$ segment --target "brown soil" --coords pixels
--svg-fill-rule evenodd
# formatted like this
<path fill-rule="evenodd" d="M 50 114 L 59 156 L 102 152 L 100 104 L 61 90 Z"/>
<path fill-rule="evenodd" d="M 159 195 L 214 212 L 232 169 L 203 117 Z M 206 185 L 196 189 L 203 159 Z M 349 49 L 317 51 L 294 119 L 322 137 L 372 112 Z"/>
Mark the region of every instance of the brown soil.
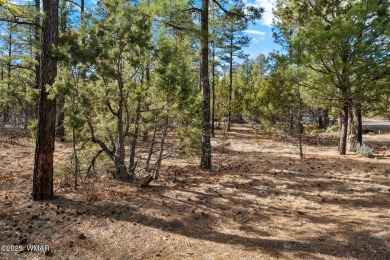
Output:
<path fill-rule="evenodd" d="M 223 141 L 220 133 L 213 142 L 215 149 L 213 160 L 214 168 L 210 173 L 198 170 L 196 165 L 179 158 L 170 158 L 163 162 L 162 175 L 158 183 L 152 182 L 150 187 L 143 189 L 139 188 L 140 181 L 132 184 L 118 182 L 101 173 L 92 186 L 87 179 L 83 180 L 78 192 L 65 185 L 66 179 L 62 176 L 55 176 L 55 199 L 42 202 L 33 202 L 31 196 L 34 144 L 30 139 L 20 139 L 12 144 L 0 136 L 0 245 L 49 245 L 50 252 L 10 252 L 0 251 L 0 259 L 39 259 L 43 258 L 64 259 L 390 259 L 390 135 L 364 135 L 365 142 L 375 148 L 375 158 L 368 158 L 353 154 L 339 156 L 333 143 L 324 137 L 318 138 L 306 138 L 304 147 L 305 159 L 298 159 L 296 141 L 276 141 L 245 126 L 237 126 L 229 135 L 229 139 Z M 56 148 L 56 168 L 70 157 L 70 144 L 57 143 Z"/>

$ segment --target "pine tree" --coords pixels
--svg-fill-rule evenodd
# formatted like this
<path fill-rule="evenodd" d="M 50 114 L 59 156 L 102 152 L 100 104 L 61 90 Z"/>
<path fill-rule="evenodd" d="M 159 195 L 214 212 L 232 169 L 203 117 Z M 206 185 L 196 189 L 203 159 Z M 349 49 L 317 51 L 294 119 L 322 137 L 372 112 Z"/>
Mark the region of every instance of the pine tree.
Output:
<path fill-rule="evenodd" d="M 57 45 L 58 37 L 58 0 L 43 0 L 43 11 L 45 15 L 43 20 L 42 41 L 42 49 L 40 63 L 40 95 L 38 115 L 38 127 L 36 144 L 33 179 L 33 199 L 38 200 L 49 199 L 53 197 L 53 163 L 55 136 L 56 101 L 56 99 L 49 99 L 47 91 L 47 86 L 53 85 L 57 74 L 57 62 L 53 54 L 53 46 Z"/>
<path fill-rule="evenodd" d="M 248 46 L 250 38 L 244 35 L 243 31 L 247 29 L 249 20 L 245 19 L 244 11 L 242 7 L 235 7 L 230 9 L 230 13 L 234 13 L 234 15 L 225 14 L 222 25 L 219 46 L 221 50 L 221 59 L 228 64 L 229 81 L 228 112 L 228 117 L 227 130 L 230 131 L 231 129 L 232 114 L 233 106 L 232 108 L 233 91 L 233 80 L 234 58 L 244 59 L 247 56 L 242 52 L 242 48 Z"/>
<path fill-rule="evenodd" d="M 278 7 L 276 13 L 279 22 L 278 27 L 285 36 L 292 35 L 292 41 L 287 40 L 294 51 L 302 49 L 300 57 L 303 65 L 317 75 L 312 77 L 313 81 L 310 85 L 315 86 L 320 82 L 325 85 L 331 87 L 334 99 L 338 101 L 338 106 L 342 115 L 342 128 L 340 133 L 339 152 L 342 155 L 346 154 L 348 127 L 348 121 L 353 124 L 354 120 L 348 119 L 355 105 L 360 106 L 361 101 L 370 99 L 365 94 L 370 93 L 369 88 L 374 86 L 371 83 L 385 77 L 388 58 L 388 50 L 382 46 L 388 45 L 388 37 L 384 28 L 388 27 L 388 19 L 384 18 L 389 8 L 389 3 L 379 0 L 374 2 L 338 1 L 332 3 L 324 1 L 315 2 L 307 1 L 278 1 Z M 354 137 L 350 138 L 351 142 L 356 142 L 358 134 L 352 131 Z"/>

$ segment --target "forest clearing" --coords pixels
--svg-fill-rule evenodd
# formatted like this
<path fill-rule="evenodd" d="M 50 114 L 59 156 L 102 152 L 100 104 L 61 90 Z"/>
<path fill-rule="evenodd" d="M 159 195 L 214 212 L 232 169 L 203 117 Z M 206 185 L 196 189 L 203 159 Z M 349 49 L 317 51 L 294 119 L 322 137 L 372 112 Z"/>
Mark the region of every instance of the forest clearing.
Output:
<path fill-rule="evenodd" d="M 218 148 L 223 141 L 222 131 L 218 131 L 214 143 L 215 147 L 212 171 L 200 171 L 195 163 L 174 155 L 164 161 L 160 181 L 151 183 L 148 188 L 139 188 L 140 178 L 131 184 L 114 180 L 101 169 L 95 180 L 93 192 L 88 178 L 83 178 L 77 191 L 67 184 L 66 175 L 54 176 L 55 199 L 37 202 L 31 201 L 31 191 L 34 145 L 31 139 L 22 139 L 13 145 L 0 136 L 1 205 L 0 244 L 25 245 L 29 244 L 48 245 L 50 250 L 46 255 L 42 252 L 1 252 L 0 259 L 39 259 L 51 256 L 55 259 L 390 259 L 390 135 L 364 135 L 365 140 L 375 151 L 374 158 L 369 158 L 355 154 L 340 156 L 327 139 L 310 138 L 305 140 L 304 148 L 305 158 L 299 158 L 297 145 L 291 142 L 278 141 L 267 135 L 260 134 L 246 125 L 235 125 L 227 140 L 228 144 L 224 152 Z M 56 142 L 55 169 L 66 163 L 72 151 L 71 144 Z"/>

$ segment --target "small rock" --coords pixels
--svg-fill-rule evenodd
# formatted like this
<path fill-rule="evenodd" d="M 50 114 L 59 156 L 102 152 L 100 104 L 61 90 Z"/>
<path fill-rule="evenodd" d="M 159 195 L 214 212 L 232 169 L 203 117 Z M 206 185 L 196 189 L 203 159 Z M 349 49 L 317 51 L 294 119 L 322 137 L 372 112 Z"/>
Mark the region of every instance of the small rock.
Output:
<path fill-rule="evenodd" d="M 26 238 L 22 238 L 21 240 L 20 238 L 19 245 L 25 245 L 28 241 L 28 239 Z"/>
<path fill-rule="evenodd" d="M 47 256 L 52 257 L 54 255 L 52 251 L 51 250 L 50 248 L 49 250 L 45 251 L 45 256 Z"/>
<path fill-rule="evenodd" d="M 81 233 L 78 237 L 78 238 L 83 240 L 87 238 L 86 237 L 85 234 Z"/>

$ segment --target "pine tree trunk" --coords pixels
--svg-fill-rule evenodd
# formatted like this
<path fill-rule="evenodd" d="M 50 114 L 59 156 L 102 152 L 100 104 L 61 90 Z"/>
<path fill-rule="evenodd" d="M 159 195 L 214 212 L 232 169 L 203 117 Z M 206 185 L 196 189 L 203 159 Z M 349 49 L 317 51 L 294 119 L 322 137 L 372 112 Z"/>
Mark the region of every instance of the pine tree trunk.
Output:
<path fill-rule="evenodd" d="M 122 78 L 118 78 L 119 97 L 117 117 L 117 125 L 118 137 L 117 141 L 118 147 L 115 154 L 115 158 L 114 162 L 116 167 L 118 171 L 115 178 L 123 181 L 133 181 L 133 175 L 129 173 L 125 164 L 125 141 L 124 124 L 123 119 L 124 99 L 124 95 L 123 90 L 124 86 Z"/>
<path fill-rule="evenodd" d="M 211 125 L 211 131 L 212 137 L 215 137 L 215 47 L 213 44 L 213 54 L 212 73 L 212 108 Z"/>
<path fill-rule="evenodd" d="M 42 49 L 40 61 L 41 66 L 40 73 L 40 96 L 38 112 L 38 127 L 36 144 L 33 179 L 33 200 L 40 200 L 48 199 L 53 197 L 53 163 L 55 136 L 56 101 L 48 98 L 48 94 L 45 87 L 54 83 L 57 73 L 57 62 L 52 53 L 52 46 L 57 45 L 58 39 L 58 0 L 43 0 L 43 10 L 45 14 L 43 22 L 42 41 Z"/>
<path fill-rule="evenodd" d="M 303 133 L 302 114 L 302 110 L 303 104 L 301 96 L 300 87 L 301 86 L 297 85 L 298 104 L 298 113 L 297 126 L 298 136 L 299 150 L 300 158 L 302 159 L 304 158 L 303 149 L 302 135 Z"/>
<path fill-rule="evenodd" d="M 356 122 L 354 116 L 353 109 L 354 111 L 354 106 L 352 103 L 349 107 L 348 114 L 349 115 L 348 120 L 348 149 L 350 152 L 354 152 L 356 151 L 357 141 L 357 125 L 354 123 Z"/>
<path fill-rule="evenodd" d="M 40 52 L 38 51 L 36 51 L 35 58 L 36 63 L 35 66 L 35 88 L 38 89 L 40 88 Z M 39 26 L 35 26 L 34 31 L 34 35 L 36 43 L 38 43 L 40 40 L 40 36 L 41 32 L 40 31 Z M 41 0 L 35 0 L 35 7 L 37 14 L 41 11 L 41 6 L 40 8 L 41 2 Z M 36 25 L 41 25 L 41 20 L 39 15 L 36 15 L 35 22 Z M 39 104 L 36 104 L 36 106 L 34 110 L 34 114 L 35 118 L 38 118 L 38 109 Z"/>
<path fill-rule="evenodd" d="M 59 138 L 61 142 L 65 141 L 65 130 L 64 123 L 65 115 L 64 111 L 65 99 L 66 98 L 62 97 L 58 99 L 58 101 L 57 105 L 59 110 L 58 113 L 57 129 L 56 134 Z M 61 12 L 60 21 L 60 25 L 59 23 L 61 33 L 65 33 L 66 32 L 67 24 L 66 0 L 61 0 L 60 7 Z"/>
<path fill-rule="evenodd" d="M 348 105 L 347 101 L 344 101 L 343 104 L 343 109 L 341 119 L 340 142 L 339 140 L 339 154 L 341 155 L 345 155 L 346 153 L 347 140 L 348 126 Z"/>
<path fill-rule="evenodd" d="M 324 110 L 322 110 L 321 108 L 317 111 L 319 112 L 318 121 L 318 127 L 319 129 L 323 129 L 325 128 L 324 119 Z"/>
<path fill-rule="evenodd" d="M 161 136 L 160 149 L 159 156 L 156 163 L 156 169 L 155 171 L 154 178 L 152 178 L 156 181 L 158 180 L 162 162 L 164 149 L 165 140 L 168 132 L 168 127 L 169 123 L 168 114 L 167 114 L 164 121 L 164 125 L 162 137 Z"/>
<path fill-rule="evenodd" d="M 357 126 L 356 132 L 357 130 L 357 142 L 361 145 L 363 144 L 362 139 L 362 135 L 363 131 L 362 126 L 362 117 L 361 104 L 359 103 L 355 103 L 355 105 L 353 108 L 353 112 L 356 128 Z"/>
<path fill-rule="evenodd" d="M 230 42 L 229 64 L 229 88 L 228 107 L 228 120 L 227 131 L 229 131 L 231 130 L 232 112 L 232 102 L 233 84 L 233 52 L 232 48 L 233 44 L 233 37 L 231 37 Z"/>
<path fill-rule="evenodd" d="M 289 111 L 288 122 L 288 131 L 291 137 L 292 136 L 294 135 L 294 113 L 291 107 L 290 107 Z"/>
<path fill-rule="evenodd" d="M 151 145 L 149 151 L 146 163 L 145 171 L 148 172 L 150 171 L 149 166 L 151 158 L 153 153 L 155 142 L 156 135 L 157 129 L 157 123 L 155 119 L 155 123 L 153 132 L 153 136 L 151 141 Z"/>
<path fill-rule="evenodd" d="M 65 140 L 65 129 L 64 124 L 65 114 L 63 110 L 64 108 L 65 103 L 65 99 L 64 97 L 60 97 L 58 101 L 59 113 L 58 117 L 56 134 L 59 138 L 61 142 L 64 142 Z"/>
<path fill-rule="evenodd" d="M 202 132 L 201 134 L 202 138 L 201 140 L 202 146 L 200 168 L 205 169 L 211 169 L 211 144 L 210 139 L 211 135 L 210 122 L 210 85 L 208 71 L 208 24 L 209 0 L 202 0 L 201 23 L 201 36 L 200 65 L 201 84 L 202 96 L 203 122 Z"/>
<path fill-rule="evenodd" d="M 324 109 L 324 117 L 323 115 L 324 121 L 323 119 L 324 127 L 325 129 L 329 127 L 329 111 L 328 109 Z"/>
<path fill-rule="evenodd" d="M 137 102 L 136 115 L 134 123 L 134 129 L 133 138 L 131 143 L 130 152 L 130 157 L 128 170 L 130 171 L 130 174 L 134 174 L 135 172 L 136 165 L 135 162 L 135 154 L 137 143 L 139 132 L 139 127 L 140 109 L 140 101 L 138 100 Z"/>
<path fill-rule="evenodd" d="M 11 80 L 12 64 L 12 25 L 9 21 L 8 24 L 8 28 L 9 32 L 8 39 L 8 57 L 9 61 L 7 63 L 7 88 L 6 93 L 7 99 L 11 99 L 12 94 L 11 93 L 11 84 L 12 78 Z M 10 120 L 11 116 L 11 105 L 8 100 L 5 105 L 3 113 L 4 117 L 4 122 L 5 126 Z"/>
<path fill-rule="evenodd" d="M 40 75 L 40 53 L 37 51 L 35 58 L 36 59 L 35 72 L 36 70 L 35 85 L 38 90 L 39 89 Z M 38 43 L 40 39 L 40 33 L 39 26 L 36 26 L 35 29 L 34 33 L 35 41 Z M 41 11 L 40 10 L 41 0 L 35 0 L 35 7 L 37 14 Z M 36 25 L 40 25 L 41 23 L 40 17 L 38 14 L 35 19 L 35 21 Z"/>
<path fill-rule="evenodd" d="M 74 179 L 74 189 L 77 190 L 78 184 L 79 170 L 79 166 L 78 155 L 77 148 L 76 137 L 75 130 L 73 127 L 72 131 L 73 147 L 73 157 L 75 166 L 74 167 L 75 174 Z"/>

